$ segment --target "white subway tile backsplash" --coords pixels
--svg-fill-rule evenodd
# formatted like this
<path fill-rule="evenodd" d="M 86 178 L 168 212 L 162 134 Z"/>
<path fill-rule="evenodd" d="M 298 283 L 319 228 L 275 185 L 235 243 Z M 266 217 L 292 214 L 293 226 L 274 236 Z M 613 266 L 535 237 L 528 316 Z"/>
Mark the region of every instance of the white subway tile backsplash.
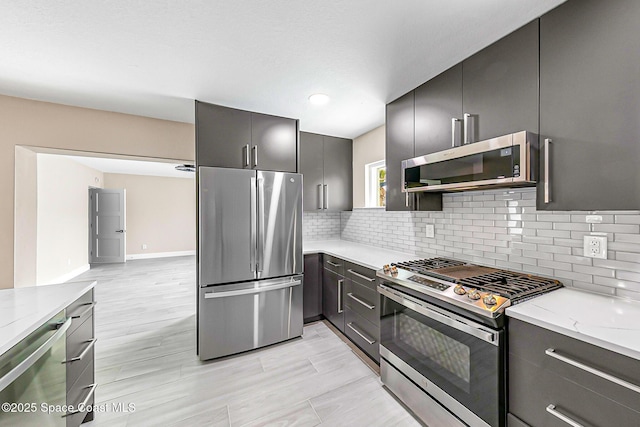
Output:
<path fill-rule="evenodd" d="M 568 286 L 640 300 L 640 211 L 565 212 L 559 211 L 536 211 L 535 188 L 444 194 L 442 212 L 386 212 L 382 210 L 357 209 L 340 215 L 323 213 L 305 213 L 304 238 L 322 239 L 335 237 L 415 254 L 419 257 L 448 256 L 467 261 L 556 278 Z M 609 260 L 590 259 L 582 256 L 582 238 L 591 231 L 608 233 Z M 586 216 L 594 214 L 602 216 L 602 222 L 591 226 L 586 223 Z M 435 224 L 435 238 L 425 238 L 425 223 Z"/>

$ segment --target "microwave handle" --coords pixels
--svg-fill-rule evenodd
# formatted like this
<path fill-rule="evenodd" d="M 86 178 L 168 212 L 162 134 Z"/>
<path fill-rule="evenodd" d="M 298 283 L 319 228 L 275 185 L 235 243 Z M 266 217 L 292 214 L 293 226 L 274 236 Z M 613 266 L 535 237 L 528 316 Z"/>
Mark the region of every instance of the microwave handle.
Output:
<path fill-rule="evenodd" d="M 452 148 L 457 147 L 459 140 L 460 142 L 459 126 L 461 122 L 461 120 L 457 118 L 452 118 L 451 121 L 452 128 L 451 131 L 451 144 Z"/>
<path fill-rule="evenodd" d="M 550 186 L 550 144 L 552 143 L 552 139 L 548 138 L 545 138 L 544 143 L 544 199 L 544 203 L 547 204 L 551 202 Z"/>

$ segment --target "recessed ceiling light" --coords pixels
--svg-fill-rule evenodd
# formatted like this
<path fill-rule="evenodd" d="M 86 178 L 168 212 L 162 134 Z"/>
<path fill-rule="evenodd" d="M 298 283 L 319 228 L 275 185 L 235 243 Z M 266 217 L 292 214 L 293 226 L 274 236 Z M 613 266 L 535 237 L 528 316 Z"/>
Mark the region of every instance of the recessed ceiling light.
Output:
<path fill-rule="evenodd" d="M 323 105 L 327 104 L 330 100 L 329 96 L 324 94 L 318 93 L 310 96 L 309 95 L 309 100 L 311 104 L 318 105 Z"/>

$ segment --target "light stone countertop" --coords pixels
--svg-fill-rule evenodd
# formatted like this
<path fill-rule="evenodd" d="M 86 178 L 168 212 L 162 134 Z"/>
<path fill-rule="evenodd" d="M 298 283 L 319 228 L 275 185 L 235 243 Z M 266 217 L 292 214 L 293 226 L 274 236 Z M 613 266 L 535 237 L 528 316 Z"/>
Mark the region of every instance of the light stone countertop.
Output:
<path fill-rule="evenodd" d="M 524 321 L 561 334 L 640 360 L 640 302 L 567 288 L 563 288 L 508 308 L 505 313 L 510 317 Z"/>
<path fill-rule="evenodd" d="M 389 264 L 393 262 L 401 262 L 420 258 L 413 254 L 405 253 L 368 245 L 361 244 L 344 240 L 323 240 L 319 241 L 303 241 L 303 254 L 322 253 L 330 255 L 376 270 L 381 269 L 385 264 Z"/>
<path fill-rule="evenodd" d="M 30 334 L 95 286 L 95 281 L 78 282 L 23 288 L 0 290 L 0 356 Z"/>

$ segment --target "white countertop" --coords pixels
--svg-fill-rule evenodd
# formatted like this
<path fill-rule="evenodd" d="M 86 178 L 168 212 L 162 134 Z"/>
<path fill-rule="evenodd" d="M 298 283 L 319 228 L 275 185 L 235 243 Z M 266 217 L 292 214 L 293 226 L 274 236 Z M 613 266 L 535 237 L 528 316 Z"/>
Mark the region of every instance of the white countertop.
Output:
<path fill-rule="evenodd" d="M 506 310 L 506 314 L 510 317 L 518 319 L 622 354 L 640 360 L 640 302 L 602 295 L 567 288 L 563 288 L 511 307 Z"/>
<path fill-rule="evenodd" d="M 391 250 L 352 242 L 343 240 L 324 240 L 320 241 L 303 241 L 303 250 L 304 254 L 319 253 L 324 253 L 376 270 L 381 269 L 383 265 L 395 262 L 400 262 L 412 260 L 419 257 L 415 255 Z"/>
<path fill-rule="evenodd" d="M 85 281 L 70 283 L 23 288 L 0 290 L 0 356 L 30 334 L 58 313 L 95 286 L 96 281 Z"/>

